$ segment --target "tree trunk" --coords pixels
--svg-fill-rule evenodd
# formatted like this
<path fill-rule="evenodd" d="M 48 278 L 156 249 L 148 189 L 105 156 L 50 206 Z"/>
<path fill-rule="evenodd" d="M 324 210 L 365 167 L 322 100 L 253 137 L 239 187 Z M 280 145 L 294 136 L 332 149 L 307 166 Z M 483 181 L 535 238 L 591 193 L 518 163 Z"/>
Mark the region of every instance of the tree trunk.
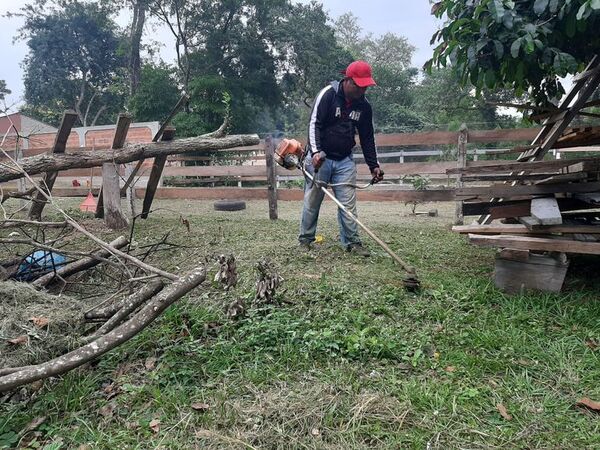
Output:
<path fill-rule="evenodd" d="M 106 225 L 113 230 L 120 230 L 128 227 L 129 223 L 121 211 L 121 202 L 118 170 L 116 164 L 110 163 L 102 164 L 103 181 L 102 188 L 104 215 Z"/>
<path fill-rule="evenodd" d="M 140 51 L 141 41 L 145 20 L 145 16 L 147 5 L 145 0 L 134 0 L 133 5 L 133 16 L 130 35 L 130 52 L 129 59 L 130 81 L 130 96 L 134 95 L 139 85 L 141 77 L 141 66 Z"/>
<path fill-rule="evenodd" d="M 84 364 L 100 356 L 127 341 L 139 333 L 157 318 L 166 308 L 203 282 L 206 277 L 206 268 L 202 266 L 195 269 L 187 275 L 170 285 L 158 294 L 130 319 L 109 333 L 78 349 L 39 365 L 25 367 L 11 374 L 0 377 L 0 392 L 4 392 L 34 381 L 60 375 Z"/>
<path fill-rule="evenodd" d="M 21 162 L 21 168 L 31 176 L 46 172 L 57 171 L 78 168 L 85 168 L 96 167 L 108 162 L 113 162 L 118 165 L 138 160 L 173 154 L 179 154 L 188 152 L 216 150 L 244 146 L 255 145 L 259 143 L 258 135 L 233 135 L 217 139 L 202 137 L 187 138 L 168 142 L 157 142 L 142 144 L 129 144 L 118 150 L 88 152 L 84 151 L 75 151 L 63 154 L 46 154 L 25 158 Z M 0 166 L 0 183 L 21 178 L 25 175 L 17 168 L 10 167 L 8 163 Z"/>

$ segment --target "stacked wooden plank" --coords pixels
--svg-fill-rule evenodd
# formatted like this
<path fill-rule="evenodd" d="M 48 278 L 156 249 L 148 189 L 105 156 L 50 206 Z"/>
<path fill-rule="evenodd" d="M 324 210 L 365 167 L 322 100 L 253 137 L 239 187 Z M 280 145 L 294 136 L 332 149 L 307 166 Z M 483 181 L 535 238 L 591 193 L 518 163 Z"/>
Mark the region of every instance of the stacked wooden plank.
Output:
<path fill-rule="evenodd" d="M 565 254 L 574 253 L 600 255 L 600 155 L 597 148 L 591 146 L 600 144 L 600 127 L 566 128 L 577 114 L 596 118 L 597 114 L 582 111 L 599 103 L 588 99 L 600 84 L 600 58 L 596 57 L 591 61 L 586 70 L 576 78 L 573 88 L 553 113 L 548 115 L 539 134 L 529 146 L 522 148 L 518 160 L 475 167 L 459 167 L 446 172 L 457 176 L 464 183 L 456 189 L 456 199 L 461 202 L 463 215 L 480 215 L 479 220 L 473 225 L 454 227 L 455 232 L 468 234 L 470 242 L 476 245 L 503 249 L 496 259 L 496 285 L 510 291 L 528 288 L 559 290 L 563 282 L 554 283 L 558 278 L 563 277 L 568 264 Z M 547 152 L 552 149 L 558 149 L 570 156 L 575 151 L 587 153 L 585 157 L 564 159 L 550 158 Z M 476 186 L 465 186 L 465 182 L 477 182 Z"/>

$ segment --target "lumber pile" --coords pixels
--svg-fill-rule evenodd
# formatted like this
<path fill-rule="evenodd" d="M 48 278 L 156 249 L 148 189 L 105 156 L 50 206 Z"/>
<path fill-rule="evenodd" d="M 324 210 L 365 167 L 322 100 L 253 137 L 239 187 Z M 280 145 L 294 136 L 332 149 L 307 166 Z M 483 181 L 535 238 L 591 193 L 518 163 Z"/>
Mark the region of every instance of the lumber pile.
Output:
<path fill-rule="evenodd" d="M 575 159 L 558 159 L 527 162 L 509 161 L 505 164 L 451 169 L 447 173 L 462 175 L 463 180 L 478 184 L 457 188 L 456 197 L 462 202 L 463 214 L 481 216 L 474 224 L 453 227 L 455 232 L 467 235 L 472 244 L 485 247 L 495 247 L 511 251 L 499 254 L 496 263 L 496 284 L 510 292 L 517 292 L 519 288 L 512 285 L 524 273 L 531 282 L 529 286 L 537 289 L 559 291 L 567 264 L 564 260 L 558 266 L 551 258 L 543 260 L 539 253 L 571 253 L 600 255 L 600 155 Z M 600 137 L 600 130 L 587 129 L 575 134 L 574 144 L 580 147 L 582 142 L 596 142 Z M 556 286 L 548 280 L 557 280 L 557 265 L 562 273 L 561 283 Z M 520 285 L 528 285 L 522 279 Z M 532 269 L 534 273 L 529 273 L 528 266 Z"/>
<path fill-rule="evenodd" d="M 452 230 L 468 236 L 470 243 L 484 247 L 496 247 L 502 249 L 496 257 L 495 282 L 498 287 L 509 293 L 517 293 L 526 288 L 557 292 L 561 290 L 569 263 L 563 255 L 571 253 L 600 255 L 600 156 L 566 160 L 548 160 L 532 162 L 509 162 L 505 165 L 481 166 L 479 174 L 473 168 L 455 169 L 448 172 L 470 176 L 469 180 L 477 181 L 480 185 L 457 188 L 457 199 L 462 201 L 464 215 L 480 215 L 480 220 L 471 225 L 456 226 Z"/>
<path fill-rule="evenodd" d="M 478 245 L 573 253 L 600 254 L 600 156 L 574 159 L 560 159 L 526 162 L 508 161 L 504 164 L 450 169 L 446 173 L 462 175 L 463 181 L 478 182 L 478 186 L 466 186 L 456 190 L 457 200 L 463 201 L 463 215 L 477 215 L 482 217 L 478 224 L 454 227 L 456 232 L 469 234 L 470 241 Z M 569 133 L 578 147 L 584 142 L 596 142 L 600 137 L 600 129 L 585 129 Z"/>
<path fill-rule="evenodd" d="M 553 291 L 560 291 L 568 263 L 566 254 L 585 254 L 600 255 L 600 154 L 594 146 L 600 144 L 600 126 L 567 128 L 575 116 L 597 117 L 597 114 L 583 111 L 598 104 L 590 98 L 600 84 L 600 57 L 596 56 L 582 73 L 575 78 L 575 84 L 552 114 L 548 114 L 542 128 L 530 146 L 519 148 L 521 152 L 516 160 L 473 167 L 461 162 L 460 154 L 457 168 L 448 170 L 446 174 L 458 176 L 456 198 L 460 205 L 461 216 L 478 215 L 479 219 L 473 224 L 456 226 L 452 230 L 467 235 L 473 245 L 501 248 L 496 259 L 495 281 L 497 286 L 511 293 L 529 288 Z M 549 157 L 548 151 L 555 149 L 555 157 Z M 577 152 L 585 153 L 585 157 L 574 157 Z M 565 153 L 568 159 L 561 159 L 559 151 Z"/>

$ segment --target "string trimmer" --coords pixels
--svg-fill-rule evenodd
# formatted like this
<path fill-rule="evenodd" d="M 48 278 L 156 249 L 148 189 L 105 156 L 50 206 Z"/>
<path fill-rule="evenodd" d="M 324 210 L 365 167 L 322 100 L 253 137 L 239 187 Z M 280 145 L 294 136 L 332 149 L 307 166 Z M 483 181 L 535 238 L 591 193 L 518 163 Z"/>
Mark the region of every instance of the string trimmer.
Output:
<path fill-rule="evenodd" d="M 420 282 L 417 276 L 416 269 L 405 262 L 351 212 L 330 192 L 327 189 L 327 184 L 316 181 L 312 175 L 305 170 L 303 162 L 304 155 L 304 151 L 301 143 L 293 139 L 283 139 L 279 144 L 275 152 L 275 160 L 280 166 L 289 170 L 300 169 L 306 178 L 319 188 L 352 220 L 359 226 L 382 248 L 394 259 L 407 274 L 403 281 L 404 288 L 412 293 L 420 289 Z M 374 179 L 369 185 L 374 184 Z"/>

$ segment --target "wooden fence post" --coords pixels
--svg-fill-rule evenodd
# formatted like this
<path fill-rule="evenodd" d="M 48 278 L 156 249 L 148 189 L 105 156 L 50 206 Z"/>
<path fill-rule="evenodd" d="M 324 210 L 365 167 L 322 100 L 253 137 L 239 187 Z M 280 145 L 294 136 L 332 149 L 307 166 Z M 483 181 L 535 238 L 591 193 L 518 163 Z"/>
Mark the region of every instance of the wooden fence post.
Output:
<path fill-rule="evenodd" d="M 60 126 L 55 138 L 51 153 L 61 154 L 65 152 L 67 142 L 72 128 L 78 117 L 74 111 L 69 110 L 64 112 Z M 40 192 L 37 193 L 29 211 L 29 218 L 35 220 L 39 220 L 47 201 L 45 196 Z M 58 172 L 46 172 L 43 177 L 40 186 L 47 194 L 51 194 L 52 189 L 58 175 Z"/>
<path fill-rule="evenodd" d="M 106 225 L 113 230 L 117 230 L 127 228 L 129 224 L 122 211 L 120 193 L 120 181 L 119 168 L 117 164 L 111 162 L 102 164 L 102 174 L 101 201 L 99 196 L 97 209 L 102 208 Z M 124 146 L 128 131 L 133 117 L 129 114 L 121 113 L 118 118 L 113 137 L 112 149 L 117 150 Z"/>
<path fill-rule="evenodd" d="M 269 209 L 269 218 L 272 220 L 278 220 L 277 199 L 277 184 L 276 165 L 274 161 L 275 146 L 272 138 L 270 135 L 265 138 L 265 152 L 267 176 Z"/>
<path fill-rule="evenodd" d="M 467 164 L 467 154 L 468 132 L 467 126 L 463 123 L 460 128 L 458 135 L 457 167 L 458 168 L 465 168 Z M 455 218 L 454 225 L 464 225 L 463 205 L 463 201 L 456 201 Z M 458 189 L 463 187 L 464 183 L 462 179 L 462 174 L 458 173 L 456 181 L 456 188 Z"/>
<path fill-rule="evenodd" d="M 141 215 L 141 219 L 147 219 L 150 212 L 150 210 L 155 194 L 158 187 L 161 182 L 163 169 L 165 167 L 168 156 L 158 156 L 154 158 L 154 162 L 147 182 Z M 163 127 L 160 139 L 161 142 L 166 142 L 174 139 L 176 130 L 175 127 L 169 126 Z"/>

